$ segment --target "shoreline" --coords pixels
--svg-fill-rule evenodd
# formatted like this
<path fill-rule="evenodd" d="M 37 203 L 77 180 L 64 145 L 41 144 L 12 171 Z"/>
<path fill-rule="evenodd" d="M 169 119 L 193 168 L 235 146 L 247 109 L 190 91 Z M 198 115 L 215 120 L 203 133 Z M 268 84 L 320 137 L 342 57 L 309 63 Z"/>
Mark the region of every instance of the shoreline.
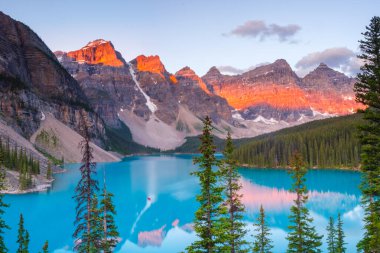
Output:
<path fill-rule="evenodd" d="M 255 169 L 260 169 L 264 170 L 266 169 L 285 170 L 291 170 L 291 167 L 279 167 L 281 166 L 273 167 L 264 167 L 256 166 L 248 164 L 239 164 L 238 162 L 237 166 L 242 168 Z M 352 171 L 361 172 L 360 168 L 358 167 L 336 167 L 326 168 L 316 167 L 313 167 L 309 168 L 306 169 L 310 170 L 337 170 L 348 171 Z"/>

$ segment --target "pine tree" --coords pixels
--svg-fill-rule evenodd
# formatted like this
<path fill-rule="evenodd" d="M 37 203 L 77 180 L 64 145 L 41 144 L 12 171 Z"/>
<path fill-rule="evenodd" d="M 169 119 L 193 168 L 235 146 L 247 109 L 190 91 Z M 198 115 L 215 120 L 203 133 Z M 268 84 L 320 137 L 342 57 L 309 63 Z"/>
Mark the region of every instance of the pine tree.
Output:
<path fill-rule="evenodd" d="M 6 230 L 10 228 L 9 227 L 5 222 L 3 217 L 5 212 L 4 208 L 6 208 L 10 206 L 8 204 L 4 203 L 3 199 L 4 195 L 0 193 L 0 253 L 4 253 L 9 251 L 8 250 L 6 247 L 3 236 Z M 2 167 L 1 169 L 1 162 L 0 165 L 0 190 L 4 190 L 5 175 L 5 171 Z"/>
<path fill-rule="evenodd" d="M 330 216 L 329 223 L 326 229 L 327 231 L 327 237 L 328 253 L 337 253 L 337 242 L 336 240 L 337 232 L 335 228 L 334 219 L 331 217 Z"/>
<path fill-rule="evenodd" d="M 208 253 L 219 252 L 218 244 L 221 243 L 218 239 L 218 228 L 217 224 L 221 216 L 221 210 L 220 205 L 223 200 L 222 193 L 223 188 L 218 185 L 218 172 L 213 170 L 213 167 L 218 167 L 220 163 L 215 156 L 215 150 L 216 148 L 213 143 L 212 130 L 212 124 L 211 119 L 207 116 L 204 121 L 203 132 L 201 136 L 201 144 L 199 150 L 202 156 L 194 158 L 194 162 L 199 165 L 199 170 L 191 174 L 198 176 L 201 189 L 201 193 L 196 196 L 196 199 L 200 205 L 199 209 L 195 212 L 194 229 L 197 235 L 197 239 L 186 249 L 189 252 L 206 252 Z"/>
<path fill-rule="evenodd" d="M 263 207 L 261 204 L 260 209 L 260 214 L 257 220 L 257 224 L 254 224 L 256 233 L 254 236 L 253 252 L 256 253 L 272 253 L 271 249 L 273 248 L 272 242 L 273 241 L 269 238 L 271 234 L 265 219 L 265 212 Z"/>
<path fill-rule="evenodd" d="M 25 229 L 24 224 L 24 219 L 22 214 L 20 214 L 20 216 L 18 232 L 17 242 L 19 246 L 18 245 L 17 253 L 27 253 L 29 252 L 28 248 L 29 244 L 29 234 L 27 230 Z"/>
<path fill-rule="evenodd" d="M 363 112 L 365 121 L 359 128 L 360 133 L 359 137 L 362 145 L 361 162 L 361 168 L 363 172 L 363 177 L 361 185 L 361 189 L 363 194 L 362 204 L 365 211 L 364 222 L 364 236 L 357 246 L 359 251 L 368 252 L 380 252 L 380 17 L 375 16 L 371 20 L 370 25 L 366 27 L 366 31 L 363 33 L 364 39 L 359 41 L 361 53 L 358 58 L 363 60 L 364 64 L 361 68 L 361 72 L 357 76 L 357 83 L 355 84 L 356 100 L 367 107 Z"/>
<path fill-rule="evenodd" d="M 220 167 L 221 178 L 225 200 L 222 206 L 225 208 L 227 213 L 221 217 L 220 223 L 220 227 L 218 236 L 222 244 L 221 250 L 224 252 L 238 253 L 248 252 L 247 242 L 244 239 L 246 232 L 245 225 L 243 221 L 243 215 L 245 208 L 241 201 L 242 195 L 238 193 L 242 187 L 239 181 L 240 177 L 237 170 L 237 162 L 231 157 L 234 149 L 230 133 L 228 133 L 224 153 L 224 158 Z"/>
<path fill-rule="evenodd" d="M 29 249 L 30 238 L 29 233 L 26 229 L 25 231 L 24 246 L 23 245 L 24 251 L 24 253 L 28 253 L 29 252 L 28 248 Z"/>
<path fill-rule="evenodd" d="M 103 249 L 104 253 L 111 253 L 116 246 L 118 242 L 119 232 L 118 234 L 117 226 L 114 220 L 114 216 L 116 215 L 116 211 L 112 201 L 113 194 L 107 191 L 105 186 L 104 186 L 101 203 L 100 210 L 100 215 L 102 222 L 103 226 L 102 233 L 102 244 L 101 248 Z"/>
<path fill-rule="evenodd" d="M 45 241 L 45 242 L 42 249 L 42 253 L 48 253 L 49 251 L 48 247 L 49 249 L 48 241 Z"/>
<path fill-rule="evenodd" d="M 98 246 L 98 242 L 92 239 L 97 237 L 91 233 L 97 233 L 97 230 L 92 226 L 94 213 L 93 205 L 95 193 L 99 190 L 97 181 L 94 177 L 96 165 L 93 161 L 92 149 L 90 143 L 89 127 L 86 119 L 82 115 L 82 123 L 84 140 L 79 144 L 81 145 L 82 159 L 82 164 L 80 168 L 81 178 L 75 189 L 75 194 L 74 198 L 77 204 L 76 209 L 76 218 L 74 224 L 76 227 L 72 237 L 76 238 L 76 242 L 75 249 L 79 252 L 92 253 L 95 247 Z"/>
<path fill-rule="evenodd" d="M 287 236 L 288 244 L 287 253 L 317 253 L 321 252 L 320 247 L 322 244 L 321 240 L 323 236 L 319 236 L 316 232 L 315 227 L 312 226 L 313 219 L 310 217 L 309 212 L 305 205 L 308 199 L 307 190 L 305 183 L 305 175 L 307 171 L 303 164 L 302 157 L 297 153 L 293 157 L 291 174 L 294 182 L 291 191 L 296 193 L 296 199 L 294 200 L 294 204 L 291 208 L 291 214 L 289 217 L 291 225 L 288 227 L 290 231 Z"/>
<path fill-rule="evenodd" d="M 346 251 L 344 239 L 345 235 L 344 236 L 343 226 L 343 222 L 340 214 L 338 214 L 338 218 L 336 232 L 336 253 L 345 253 Z"/>
<path fill-rule="evenodd" d="M 101 247 L 102 240 L 103 224 L 101 217 L 101 212 L 99 208 L 99 203 L 97 195 L 95 194 L 92 199 L 91 210 L 90 223 L 91 231 L 88 235 L 88 240 L 92 242 L 91 244 L 91 248 L 89 252 L 99 252 Z"/>

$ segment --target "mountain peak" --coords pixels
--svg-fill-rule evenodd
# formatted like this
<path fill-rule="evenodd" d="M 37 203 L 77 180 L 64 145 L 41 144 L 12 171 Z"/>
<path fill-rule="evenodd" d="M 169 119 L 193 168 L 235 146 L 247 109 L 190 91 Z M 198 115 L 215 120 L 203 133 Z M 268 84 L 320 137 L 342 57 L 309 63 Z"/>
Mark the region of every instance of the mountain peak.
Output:
<path fill-rule="evenodd" d="M 279 59 L 275 61 L 272 65 L 284 68 L 288 68 L 291 69 L 290 65 L 288 63 L 285 59 Z"/>
<path fill-rule="evenodd" d="M 206 74 L 207 75 L 215 75 L 219 76 L 217 75 L 222 75 L 218 68 L 215 66 L 213 66 L 213 68 L 212 66 Z"/>
<path fill-rule="evenodd" d="M 138 71 L 145 72 L 149 72 L 159 74 L 162 76 L 166 71 L 164 66 L 160 59 L 160 57 L 156 55 L 152 56 L 139 55 L 135 60 L 136 62 L 136 67 Z"/>
<path fill-rule="evenodd" d="M 175 73 L 176 76 L 188 77 L 189 76 L 196 76 L 196 74 L 190 67 L 186 66 L 184 67 Z"/>
<path fill-rule="evenodd" d="M 306 76 L 324 76 L 324 75 L 329 76 L 345 76 L 344 74 L 335 70 L 331 68 L 327 65 L 324 63 L 320 63 L 317 68 L 316 68 L 307 75 L 304 77 L 306 78 Z"/>
<path fill-rule="evenodd" d="M 78 50 L 69 52 L 68 51 L 67 56 L 80 63 L 95 64 L 100 64 L 115 67 L 121 67 L 125 65 L 125 62 L 120 53 L 115 50 L 113 44 L 109 41 L 107 41 L 102 39 L 98 39 L 87 43 L 87 45 Z"/>
<path fill-rule="evenodd" d="M 321 62 L 315 70 L 334 70 L 332 69 L 326 65 L 326 64 L 322 62 L 322 64 Z"/>
<path fill-rule="evenodd" d="M 98 39 L 93 41 L 92 41 L 87 44 L 84 48 L 89 47 L 96 47 L 102 44 L 111 43 L 110 41 L 107 41 L 103 39 Z"/>

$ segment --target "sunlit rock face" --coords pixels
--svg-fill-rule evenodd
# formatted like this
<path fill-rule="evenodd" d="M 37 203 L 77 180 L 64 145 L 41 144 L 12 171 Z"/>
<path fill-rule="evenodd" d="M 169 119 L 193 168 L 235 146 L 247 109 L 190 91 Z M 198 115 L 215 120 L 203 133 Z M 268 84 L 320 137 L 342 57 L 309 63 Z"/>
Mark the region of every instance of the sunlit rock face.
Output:
<path fill-rule="evenodd" d="M 311 107 L 320 112 L 341 115 L 352 113 L 359 109 L 363 109 L 363 106 L 355 101 L 355 95 L 353 89 L 356 79 L 348 77 L 342 73 L 336 71 L 330 68 L 325 64 L 321 63 L 315 70 L 311 72 L 302 79 L 302 84 Z"/>
<path fill-rule="evenodd" d="M 100 39 L 90 42 L 85 46 L 79 50 L 68 52 L 67 56 L 71 58 L 75 61 L 79 63 L 96 64 L 100 64 L 108 66 L 119 67 L 124 66 L 125 63 L 121 56 L 119 52 L 115 51 L 114 47 L 110 41 L 106 41 L 102 39 Z"/>
<path fill-rule="evenodd" d="M 259 116 L 265 114 L 267 118 L 274 118 L 278 120 L 291 120 L 294 118 L 299 118 L 300 113 L 311 114 L 305 92 L 300 87 L 301 82 L 297 75 L 293 72 L 288 63 L 284 60 L 278 60 L 272 64 L 262 66 L 247 72 L 240 75 L 232 76 L 223 75 L 214 67 L 202 78 L 213 93 L 225 98 L 231 106 L 243 112 L 246 119 L 254 119 Z M 255 110 L 257 107 L 266 109 L 263 112 Z M 282 116 L 283 113 L 286 117 Z"/>
<path fill-rule="evenodd" d="M 158 74 L 164 78 L 164 74 L 166 71 L 164 66 L 161 61 L 159 56 L 155 55 L 156 56 L 148 56 L 140 55 L 135 59 L 136 63 L 136 67 L 138 71 L 145 72 L 155 73 Z"/>
<path fill-rule="evenodd" d="M 305 116 L 312 116 L 315 112 L 339 115 L 349 114 L 354 112 L 362 106 L 355 102 L 353 89 L 355 80 L 329 68 L 325 64 L 321 64 L 317 69 L 301 79 L 295 74 L 289 65 L 285 60 L 280 59 L 271 64 L 259 67 L 242 74 L 233 76 L 223 75 L 214 67 L 202 78 L 211 92 L 225 98 L 231 106 L 239 110 L 245 119 L 254 119 L 259 116 L 267 118 L 273 118 L 277 120 L 293 121 Z"/>

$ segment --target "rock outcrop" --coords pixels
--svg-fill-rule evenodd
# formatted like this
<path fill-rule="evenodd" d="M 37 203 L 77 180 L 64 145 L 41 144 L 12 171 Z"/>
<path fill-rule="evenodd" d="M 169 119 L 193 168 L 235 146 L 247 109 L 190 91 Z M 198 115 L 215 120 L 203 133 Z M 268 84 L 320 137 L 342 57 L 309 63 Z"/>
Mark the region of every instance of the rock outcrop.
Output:
<path fill-rule="evenodd" d="M 125 65 L 125 61 L 124 60 L 119 52 L 115 51 L 114 47 L 110 41 L 106 41 L 102 39 L 99 39 L 94 41 L 90 42 L 85 46 L 79 50 L 68 52 L 67 56 L 71 58 L 75 61 L 79 63 L 96 64 L 101 64 L 107 66 L 117 67 L 121 67 Z"/>
<path fill-rule="evenodd" d="M 317 111 L 325 113 L 341 115 L 352 113 L 359 109 L 363 109 L 363 106 L 355 101 L 355 96 L 353 89 L 356 80 L 330 68 L 322 62 L 315 70 L 311 72 L 302 79 L 302 88 L 305 90 L 307 98 L 312 108 Z"/>
<path fill-rule="evenodd" d="M 306 76 L 302 80 L 297 76 L 285 60 L 281 59 L 271 64 L 259 67 L 239 75 L 231 76 L 221 74 L 215 67 L 211 68 L 206 75 L 202 77 L 210 92 L 225 98 L 232 107 L 236 108 L 245 119 L 254 119 L 260 116 L 268 119 L 281 120 L 292 122 L 298 120 L 304 116 L 313 117 L 315 113 L 335 115 L 351 114 L 362 106 L 355 102 L 353 88 L 355 80 L 329 68 L 325 64 L 321 64 L 318 68 Z"/>
<path fill-rule="evenodd" d="M 28 139 L 38 128 L 44 112 L 50 112 L 60 121 L 77 131 L 80 131 L 80 114 L 85 115 L 91 123 L 91 132 L 94 138 L 100 143 L 105 138 L 103 122 L 92 110 L 85 95 L 75 79 L 60 65 L 55 56 L 38 36 L 28 27 L 22 23 L 14 20 L 8 16 L 0 12 L 0 106 L 1 116 L 17 131 Z"/>

